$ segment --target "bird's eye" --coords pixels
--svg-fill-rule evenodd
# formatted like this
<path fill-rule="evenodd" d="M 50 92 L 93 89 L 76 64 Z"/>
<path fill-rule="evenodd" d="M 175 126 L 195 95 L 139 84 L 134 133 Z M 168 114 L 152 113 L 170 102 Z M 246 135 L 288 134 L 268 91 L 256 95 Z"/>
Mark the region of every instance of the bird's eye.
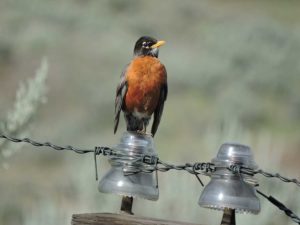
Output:
<path fill-rule="evenodd" d="M 147 49 L 150 48 L 150 42 L 143 41 L 145 42 L 142 43 L 142 47 Z"/>

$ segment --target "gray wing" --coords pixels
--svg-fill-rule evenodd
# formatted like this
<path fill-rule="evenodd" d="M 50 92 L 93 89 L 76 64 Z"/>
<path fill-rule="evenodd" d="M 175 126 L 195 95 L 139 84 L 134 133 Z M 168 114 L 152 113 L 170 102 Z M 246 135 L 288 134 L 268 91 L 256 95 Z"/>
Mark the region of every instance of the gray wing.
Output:
<path fill-rule="evenodd" d="M 154 118 L 151 130 L 152 135 L 154 136 L 158 128 L 163 111 L 164 105 L 164 103 L 167 98 L 168 91 L 168 87 L 166 83 L 164 84 L 163 84 L 161 88 L 160 93 L 158 104 L 158 105 L 154 112 Z"/>
<path fill-rule="evenodd" d="M 115 106 L 115 110 L 114 127 L 114 135 L 116 132 L 118 127 L 120 115 L 120 113 L 122 109 L 124 101 L 124 98 L 127 92 L 128 87 L 125 75 L 127 70 L 128 64 L 125 69 L 122 72 L 121 76 L 121 80 L 118 86 L 117 87 L 116 91 Z"/>

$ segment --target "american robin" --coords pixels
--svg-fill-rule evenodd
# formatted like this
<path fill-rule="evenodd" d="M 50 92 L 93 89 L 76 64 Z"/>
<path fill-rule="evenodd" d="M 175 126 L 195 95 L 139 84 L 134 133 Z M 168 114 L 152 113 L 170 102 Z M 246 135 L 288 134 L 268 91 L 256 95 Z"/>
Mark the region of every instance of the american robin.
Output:
<path fill-rule="evenodd" d="M 117 131 L 121 109 L 123 111 L 128 131 L 133 131 L 141 133 L 146 133 L 146 128 L 153 113 L 154 113 L 154 118 L 151 131 L 152 136 L 154 136 L 159 125 L 168 91 L 167 80 L 167 73 L 164 65 L 158 60 L 159 47 L 165 44 L 165 41 L 158 41 L 152 37 L 144 36 L 139 38 L 135 44 L 134 51 L 134 56 L 132 60 L 123 71 L 121 75 L 121 81 L 116 90 L 115 107 L 115 113 L 114 134 Z"/>

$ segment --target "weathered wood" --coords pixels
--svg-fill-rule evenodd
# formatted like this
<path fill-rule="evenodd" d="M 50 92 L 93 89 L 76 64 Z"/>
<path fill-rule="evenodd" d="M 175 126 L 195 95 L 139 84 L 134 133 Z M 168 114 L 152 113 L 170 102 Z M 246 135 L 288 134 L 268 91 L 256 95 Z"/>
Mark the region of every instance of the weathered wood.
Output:
<path fill-rule="evenodd" d="M 150 218 L 140 217 L 128 215 L 119 214 L 103 213 L 91 213 L 87 214 L 75 214 L 72 216 L 72 220 L 71 224 L 74 225 L 201 225 L 199 224 L 195 224 L 183 222 L 178 222 L 166 220 L 162 220 Z"/>

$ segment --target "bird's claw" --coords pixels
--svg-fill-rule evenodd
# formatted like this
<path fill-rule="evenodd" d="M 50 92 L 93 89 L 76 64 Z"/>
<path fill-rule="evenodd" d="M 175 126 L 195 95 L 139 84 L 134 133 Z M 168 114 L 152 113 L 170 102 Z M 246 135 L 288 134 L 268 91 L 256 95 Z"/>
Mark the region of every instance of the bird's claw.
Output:
<path fill-rule="evenodd" d="M 136 133 L 140 135 L 144 135 L 153 137 L 153 134 L 152 133 L 148 133 L 144 130 L 137 130 Z"/>

